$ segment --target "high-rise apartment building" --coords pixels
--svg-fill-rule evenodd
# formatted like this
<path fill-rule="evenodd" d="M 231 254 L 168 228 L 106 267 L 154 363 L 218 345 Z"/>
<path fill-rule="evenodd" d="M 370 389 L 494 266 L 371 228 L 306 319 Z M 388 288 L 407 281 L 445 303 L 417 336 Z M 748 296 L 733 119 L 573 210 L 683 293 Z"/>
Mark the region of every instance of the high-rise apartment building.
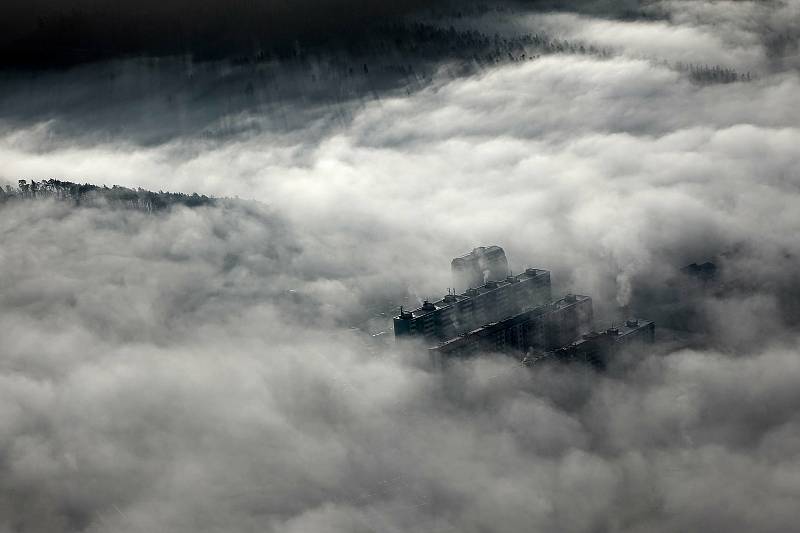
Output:
<path fill-rule="evenodd" d="M 492 323 L 517 314 L 526 309 L 537 307 L 551 300 L 550 273 L 545 270 L 531 268 L 522 273 L 499 281 L 491 280 L 481 286 L 470 288 L 461 294 L 449 294 L 435 302 L 425 301 L 422 306 L 412 311 L 401 310 L 401 314 L 394 319 L 395 336 L 417 336 L 422 337 L 431 344 L 442 342 L 473 330 L 484 324 Z"/>
<path fill-rule="evenodd" d="M 592 300 L 588 296 L 569 294 L 557 300 L 552 300 L 550 271 L 530 268 L 515 276 L 508 275 L 508 263 L 501 247 L 478 247 L 471 253 L 453 260 L 452 267 L 457 286 L 466 287 L 461 293 L 452 293 L 435 302 L 426 301 L 418 308 L 408 312 L 402 309 L 400 315 L 394 318 L 395 337 L 416 337 L 427 344 L 434 359 L 440 360 L 483 352 L 513 352 L 530 355 L 524 361 L 540 358 L 566 361 L 581 360 L 603 367 L 610 356 L 627 346 L 654 342 L 654 322 L 634 319 L 627 321 L 624 327 L 611 328 L 602 333 L 592 332 L 593 322 Z"/>
<path fill-rule="evenodd" d="M 463 292 L 470 288 L 476 288 L 482 286 L 488 281 L 499 281 L 508 277 L 510 273 L 506 256 L 504 251 L 500 246 L 479 247 L 474 249 L 470 253 L 452 260 L 451 267 L 456 292 Z"/>
<path fill-rule="evenodd" d="M 593 322 L 591 297 L 579 295 L 568 295 L 564 298 L 525 310 L 517 314 L 495 322 L 486 324 L 467 333 L 448 340 L 430 348 L 431 352 L 438 357 L 464 357 L 481 351 L 494 352 L 513 352 L 546 351 L 561 347 L 574 341 L 591 330 Z"/>
<path fill-rule="evenodd" d="M 653 344 L 655 340 L 655 324 L 651 321 L 639 319 L 628 319 L 624 325 L 612 327 L 602 332 L 590 332 L 585 334 L 578 340 L 555 351 L 554 357 L 563 361 L 574 361 L 585 362 L 601 368 L 605 366 L 612 357 L 623 350 Z"/>

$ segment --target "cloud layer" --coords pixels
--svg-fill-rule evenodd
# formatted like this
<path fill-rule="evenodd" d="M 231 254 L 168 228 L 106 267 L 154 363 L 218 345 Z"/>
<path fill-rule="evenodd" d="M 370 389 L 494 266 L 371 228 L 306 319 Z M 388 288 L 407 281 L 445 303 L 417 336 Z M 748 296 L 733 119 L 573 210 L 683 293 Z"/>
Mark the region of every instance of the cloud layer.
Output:
<path fill-rule="evenodd" d="M 263 209 L 203 208 L 152 215 L 47 205 L 4 207 L 2 267 L 3 393 L 3 527 L 42 531 L 217 531 L 517 531 L 522 527 L 566 531 L 681 531 L 702 525 L 713 529 L 787 531 L 793 523 L 798 445 L 796 340 L 787 345 L 763 340 L 760 348 L 738 354 L 684 350 L 667 355 L 637 354 L 604 376 L 575 369 L 545 368 L 533 373 L 502 358 L 485 357 L 441 372 L 428 368 L 421 354 L 393 349 L 375 354 L 365 348 L 361 336 L 336 326 L 351 284 L 366 284 L 310 262 L 290 231 Z M 308 296 L 304 301 L 286 297 L 285 287 L 296 287 Z"/>
<path fill-rule="evenodd" d="M 289 532 L 498 531 L 790 531 L 794 528 L 800 446 L 798 335 L 800 282 L 795 267 L 800 241 L 798 73 L 788 55 L 778 62 L 761 29 L 773 24 L 796 36 L 786 18 L 796 4 L 710 3 L 657 3 L 666 20 L 626 21 L 572 14 L 516 13 L 513 25 L 478 17 L 469 24 L 540 29 L 613 50 L 608 56 L 557 54 L 501 64 L 465 78 L 450 64 L 422 88 L 333 104 L 289 99 L 226 114 L 224 105 L 201 111 L 217 119 L 216 135 L 184 135 L 142 145 L 135 128 L 108 137 L 61 116 L 16 113 L 0 134 L 0 178 L 54 178 L 257 199 L 154 214 L 42 202 L 0 206 L 0 531 L 262 531 Z M 352 329 L 408 291 L 412 298 L 440 295 L 449 284 L 448 259 L 478 244 L 502 244 L 515 270 L 528 266 L 550 268 L 557 288 L 592 294 L 602 323 L 630 312 L 668 314 L 672 300 L 661 294 L 683 264 L 713 258 L 722 268 L 718 287 L 692 296 L 706 328 L 698 340 L 660 329 L 661 343 L 650 353 L 629 354 L 604 376 L 569 368 L 525 369 L 492 354 L 437 372 L 415 346 L 376 347 L 369 336 Z M 696 84 L 675 63 L 693 58 L 759 73 L 752 82 Z M 136 117 L 148 107 L 118 100 L 119 116 Z M 98 132 L 115 123 L 105 107 L 97 111 Z M 157 86 L 162 70 L 143 80 Z M 298 113 L 288 127 L 280 116 Z"/>

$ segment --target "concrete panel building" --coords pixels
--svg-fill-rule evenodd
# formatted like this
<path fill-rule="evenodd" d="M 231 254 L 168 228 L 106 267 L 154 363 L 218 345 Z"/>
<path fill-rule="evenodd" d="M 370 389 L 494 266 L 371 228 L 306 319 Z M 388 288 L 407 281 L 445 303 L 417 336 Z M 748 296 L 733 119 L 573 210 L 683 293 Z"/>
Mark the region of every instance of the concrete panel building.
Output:
<path fill-rule="evenodd" d="M 493 323 L 489 323 L 431 348 L 431 352 L 438 358 L 465 357 L 480 352 L 516 352 L 522 354 L 532 351 L 541 351 L 552 350 L 570 343 L 592 329 L 592 301 L 588 296 L 576 295 L 569 295 L 558 300 L 527 310 Z"/>
<path fill-rule="evenodd" d="M 452 260 L 451 265 L 454 286 L 457 292 L 462 292 L 472 288 L 482 287 L 487 281 L 499 281 L 508 277 L 510 273 L 506 256 L 504 251 L 500 246 L 476 247 L 470 253 Z"/>
<path fill-rule="evenodd" d="M 612 358 L 623 350 L 639 348 L 653 344 L 655 340 L 655 322 L 639 319 L 628 319 L 623 326 L 609 328 L 603 332 L 592 332 L 585 334 L 577 341 L 555 351 L 554 356 L 561 361 L 570 362 L 574 361 L 587 363 L 600 368 L 604 368 Z"/>
<path fill-rule="evenodd" d="M 544 350 L 554 350 L 575 341 L 583 334 L 589 332 L 593 327 L 593 312 L 592 299 L 587 296 L 570 294 L 552 303 L 544 325 L 545 331 Z"/>
<path fill-rule="evenodd" d="M 438 361 L 469 356 L 480 352 L 500 352 L 513 353 L 526 364 L 536 360 L 585 361 L 602 368 L 617 352 L 631 346 L 654 343 L 654 322 L 635 319 L 627 321 L 624 326 L 598 333 L 592 331 L 594 317 L 591 297 L 572 294 L 552 300 L 550 271 L 531 268 L 515 276 L 509 275 L 505 252 L 498 246 L 478 248 L 452 262 L 453 276 L 463 291 L 450 293 L 437 301 L 425 301 L 416 309 L 410 311 L 402 310 L 394 320 L 395 338 L 416 338 L 428 346 L 433 359 Z"/>
<path fill-rule="evenodd" d="M 520 274 L 497 281 L 492 280 L 479 287 L 471 288 L 460 294 L 450 294 L 435 302 L 425 301 L 422 306 L 412 311 L 403 310 L 394 320 L 395 337 L 415 336 L 424 338 L 430 345 L 445 341 L 469 332 L 486 324 L 499 321 L 544 304 L 551 300 L 550 272 L 531 268 Z"/>

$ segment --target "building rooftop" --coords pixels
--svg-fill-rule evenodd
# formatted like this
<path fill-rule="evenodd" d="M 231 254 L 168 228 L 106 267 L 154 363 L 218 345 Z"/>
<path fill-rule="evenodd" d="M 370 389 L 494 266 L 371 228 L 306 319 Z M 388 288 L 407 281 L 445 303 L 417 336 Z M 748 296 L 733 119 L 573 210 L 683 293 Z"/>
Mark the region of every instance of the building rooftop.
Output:
<path fill-rule="evenodd" d="M 648 327 L 654 323 L 652 321 L 634 318 L 626 320 L 625 324 L 620 326 L 615 325 L 614 328 L 618 330 L 618 336 L 623 337 L 644 328 Z"/>
<path fill-rule="evenodd" d="M 463 300 L 468 299 L 468 296 L 462 295 L 449 294 L 441 299 L 434 302 L 424 301 L 422 306 L 410 312 L 410 316 L 405 316 L 408 318 L 414 318 L 425 315 L 434 311 L 445 308 Z"/>
<path fill-rule="evenodd" d="M 549 271 L 541 269 L 529 268 L 520 274 L 509 276 L 506 279 L 498 281 L 490 281 L 479 287 L 467 289 L 463 294 L 449 294 L 434 302 L 424 301 L 422 306 L 409 312 L 404 312 L 396 318 L 416 318 L 447 307 L 463 300 L 476 297 L 510 285 L 531 279 L 542 275 L 549 274 Z"/>
<path fill-rule="evenodd" d="M 438 349 L 444 347 L 456 346 L 472 337 L 479 336 L 490 333 L 494 330 L 503 329 L 516 322 L 524 321 L 534 316 L 545 314 L 548 309 L 548 305 L 544 304 L 534 308 L 530 308 L 497 321 L 485 324 L 479 327 L 442 342 L 430 349 Z"/>
<path fill-rule="evenodd" d="M 635 333 L 654 324 L 651 320 L 635 319 L 628 319 L 623 325 L 614 325 L 602 332 L 593 331 L 585 334 L 573 344 L 576 345 L 603 337 L 610 338 L 616 341 L 623 338 L 628 335 Z"/>
<path fill-rule="evenodd" d="M 457 265 L 479 260 L 482 258 L 488 258 L 492 259 L 501 257 L 505 260 L 505 253 L 502 247 L 495 245 L 491 245 L 487 247 L 483 246 L 474 248 L 471 252 L 457 257 L 452 260 L 452 263 Z"/>
<path fill-rule="evenodd" d="M 551 303 L 551 308 L 554 310 L 562 309 L 583 301 L 592 299 L 589 296 L 573 294 L 569 294 L 557 300 L 556 300 Z"/>

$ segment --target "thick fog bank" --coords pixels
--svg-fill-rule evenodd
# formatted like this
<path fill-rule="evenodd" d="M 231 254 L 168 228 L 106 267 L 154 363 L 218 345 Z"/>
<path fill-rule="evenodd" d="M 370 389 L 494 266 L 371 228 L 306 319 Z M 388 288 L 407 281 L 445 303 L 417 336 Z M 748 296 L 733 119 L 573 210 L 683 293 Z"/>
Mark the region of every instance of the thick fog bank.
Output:
<path fill-rule="evenodd" d="M 322 130 L 314 125 L 296 132 L 265 132 L 222 141 L 184 139 L 146 148 L 134 144 L 102 142 L 87 144 L 51 134 L 49 123 L 8 131 L 0 140 L 0 157 L 6 179 L 58 176 L 72 180 L 257 198 L 303 231 L 300 240 L 313 236 L 344 269 L 371 265 L 387 279 L 399 278 L 421 297 L 440 296 L 449 285 L 448 259 L 484 242 L 504 245 L 516 271 L 528 265 L 552 269 L 557 284 L 617 305 L 629 304 L 632 284 L 663 281 L 684 265 L 734 253 L 734 276 L 779 299 L 793 294 L 793 262 L 798 250 L 797 179 L 800 116 L 793 102 L 800 85 L 797 74 L 785 72 L 746 82 L 698 87 L 672 69 L 636 58 L 594 59 L 570 54 L 503 66 L 479 76 L 443 82 L 410 96 L 389 98 L 361 107 L 346 124 Z M 262 120 L 255 116 L 235 120 Z"/>
<path fill-rule="evenodd" d="M 796 2 L 660 2 L 574 2 L 556 12 L 466 10 L 452 24 L 507 36 L 545 32 L 565 41 L 480 60 L 465 70 L 456 61 L 429 60 L 431 75 L 371 88 L 372 67 L 309 88 L 306 66 L 235 67 L 212 62 L 172 68 L 181 60 L 116 62 L 22 80 L 5 77 L 0 102 L 0 181 L 61 179 L 228 197 L 228 201 L 151 212 L 98 203 L 82 207 L 50 199 L 0 202 L 0 531 L 68 532 L 185 531 L 363 532 L 672 531 L 793 531 L 800 497 L 799 345 L 800 121 Z M 599 327 L 629 315 L 656 319 L 659 341 L 652 349 L 625 354 L 603 375 L 581 367 L 526 367 L 492 353 L 439 370 L 431 368 L 422 346 L 384 345 L 358 329 L 376 314 L 446 293 L 450 258 L 486 243 L 504 246 L 515 273 L 528 266 L 551 269 L 555 294 L 572 291 L 593 296 Z M 710 260 L 718 267 L 713 281 L 687 280 L 680 267 Z M 248 90 L 247 80 L 262 73 L 267 81 Z M 429 17 L 448 28 L 450 14 Z"/>
<path fill-rule="evenodd" d="M 797 414 L 799 367 L 796 335 L 762 340 L 758 347 L 734 354 L 713 350 L 631 354 L 602 375 L 581 367 L 523 368 L 510 359 L 489 355 L 438 371 L 415 349 L 375 348 L 365 336 L 343 327 L 383 274 L 376 261 L 357 266 L 325 260 L 329 251 L 264 207 L 234 205 L 175 209 L 157 214 L 102 208 L 77 208 L 47 201 L 0 208 L 1 235 L 0 328 L 3 332 L 0 513 L 3 529 L 34 531 L 517 531 L 530 528 L 565 531 L 682 531 L 696 529 L 791 531 L 798 492 L 796 464 L 800 434 Z M 745 307 L 736 316 L 754 320 Z"/>

